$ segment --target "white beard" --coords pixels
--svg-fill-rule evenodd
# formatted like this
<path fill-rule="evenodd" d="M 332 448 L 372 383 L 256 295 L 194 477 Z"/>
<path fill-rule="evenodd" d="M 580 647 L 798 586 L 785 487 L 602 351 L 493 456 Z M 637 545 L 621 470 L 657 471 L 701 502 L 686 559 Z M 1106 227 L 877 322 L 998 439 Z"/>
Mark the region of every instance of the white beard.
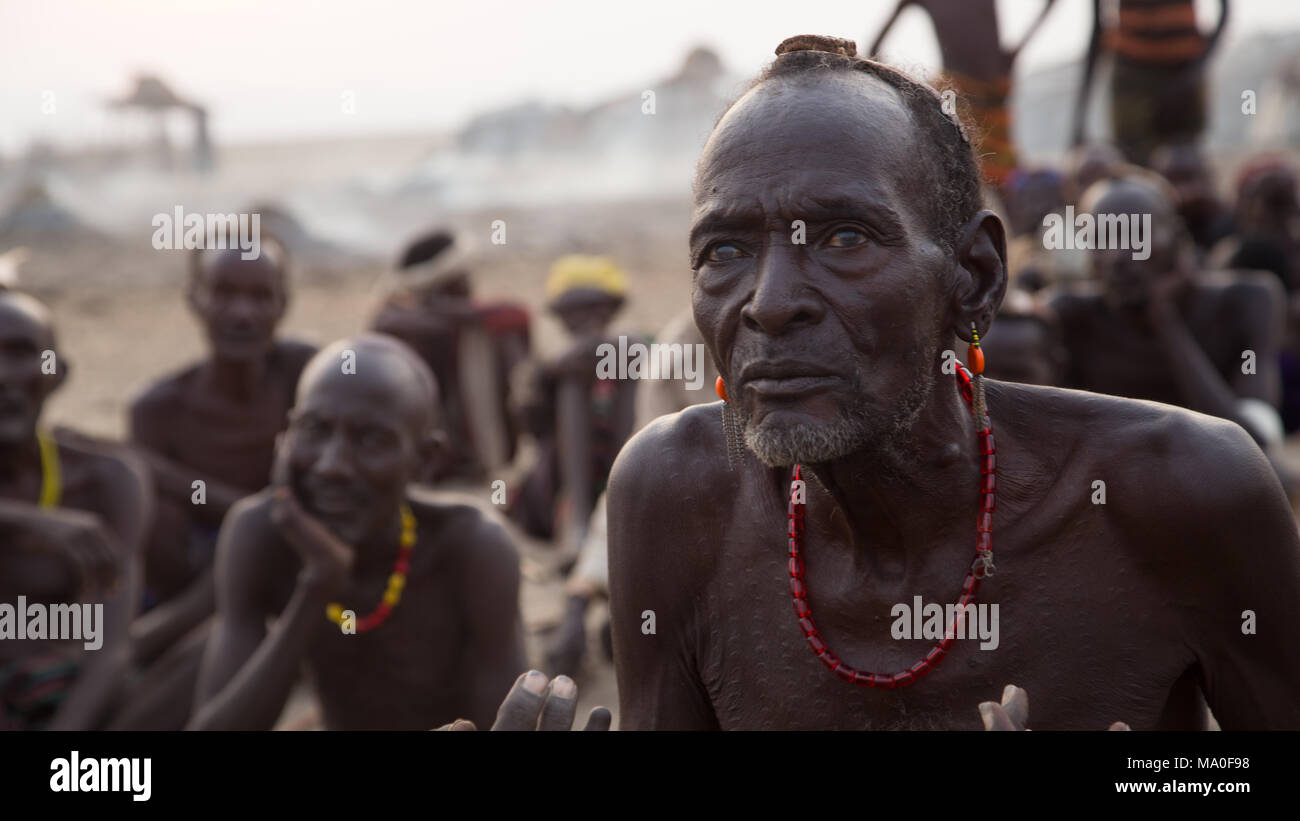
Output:
<path fill-rule="evenodd" d="M 858 401 L 829 423 L 817 425 L 802 423 L 780 425 L 765 423 L 753 425 L 746 419 L 741 418 L 746 446 L 768 467 L 786 467 L 796 464 L 804 465 L 830 461 L 869 448 L 886 452 L 893 452 L 897 443 L 911 428 L 930 398 L 936 382 L 926 375 L 912 383 L 895 404 L 893 412 L 884 417 L 870 412 L 862 398 L 860 373 L 852 394 Z"/>

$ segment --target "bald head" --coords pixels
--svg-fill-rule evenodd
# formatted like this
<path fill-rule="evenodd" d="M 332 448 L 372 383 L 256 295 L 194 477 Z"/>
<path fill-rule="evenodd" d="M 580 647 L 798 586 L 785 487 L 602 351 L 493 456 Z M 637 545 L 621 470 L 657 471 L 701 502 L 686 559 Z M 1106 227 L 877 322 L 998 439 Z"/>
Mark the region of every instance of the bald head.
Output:
<path fill-rule="evenodd" d="M 393 518 L 410 482 L 421 481 L 438 449 L 436 383 L 424 362 L 402 343 L 385 336 L 368 334 L 335 342 L 311 359 L 300 378 L 297 400 L 282 448 L 289 482 L 308 511 L 321 518 L 339 537 L 353 546 L 392 526 Z"/>
<path fill-rule="evenodd" d="M 21 334 L 30 339 L 40 350 L 55 349 L 56 339 L 52 316 L 44 304 L 27 294 L 21 292 L 0 289 L 0 334 L 7 336 Z"/>
<path fill-rule="evenodd" d="M 439 394 L 436 380 L 424 361 L 405 344 L 386 335 L 365 334 L 334 342 L 315 355 L 304 370 L 298 385 L 297 404 L 304 407 L 319 392 L 340 390 L 374 399 L 376 412 L 397 412 L 416 437 L 424 436 L 438 425 Z"/>
<path fill-rule="evenodd" d="M 46 399 L 66 378 L 66 362 L 49 360 L 47 369 L 47 352 L 55 351 L 56 341 L 51 315 L 44 305 L 30 296 L 19 292 L 0 290 L 0 443 L 9 444 L 30 441 L 33 436 Z"/>
<path fill-rule="evenodd" d="M 1130 172 L 1097 182 L 1086 191 L 1080 203 L 1081 208 L 1090 213 L 1116 214 L 1125 213 L 1152 214 L 1153 221 L 1177 219 L 1175 204 L 1176 195 L 1167 182 L 1153 174 L 1135 169 Z"/>

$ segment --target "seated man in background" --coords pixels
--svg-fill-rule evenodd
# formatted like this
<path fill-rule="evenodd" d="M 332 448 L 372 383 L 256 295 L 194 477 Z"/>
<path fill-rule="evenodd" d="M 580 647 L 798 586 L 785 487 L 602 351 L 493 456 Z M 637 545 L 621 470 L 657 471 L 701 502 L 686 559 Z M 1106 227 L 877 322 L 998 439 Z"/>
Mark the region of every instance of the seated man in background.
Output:
<path fill-rule="evenodd" d="M 258 258 L 243 260 L 240 249 L 196 251 L 192 254 L 186 300 L 201 326 L 209 352 L 205 358 L 151 384 L 130 406 L 130 438 L 149 463 L 160 498 L 146 557 L 146 612 L 133 627 L 136 663 L 147 667 L 213 614 L 215 604 L 211 560 L 221 522 L 236 501 L 268 485 L 276 437 L 284 428 L 301 371 L 316 349 L 310 345 L 275 337 L 288 305 L 287 258 L 279 243 L 264 240 Z M 179 728 L 187 718 L 203 642 L 203 635 L 195 635 L 182 656 L 169 663 L 159 682 L 144 684 L 152 691 L 142 702 L 153 716 L 146 724 L 126 723 L 136 728 Z"/>
<path fill-rule="evenodd" d="M 1232 213 L 1217 195 L 1213 173 L 1205 154 L 1193 143 L 1177 143 L 1159 147 L 1152 153 L 1151 168 L 1169 182 L 1175 194 L 1174 205 L 1185 226 L 1201 259 L 1221 240 L 1231 235 L 1234 230 Z"/>
<path fill-rule="evenodd" d="M 565 553 L 578 554 L 597 498 L 602 493 L 615 456 L 634 430 L 636 380 L 598 377 L 599 346 L 607 343 L 619 351 L 618 340 L 610 338 L 607 329 L 626 301 L 626 277 L 611 258 L 571 254 L 556 261 L 546 284 L 548 308 L 562 322 L 569 335 L 567 350 L 553 361 L 536 362 L 523 374 L 527 389 L 519 401 L 526 426 L 537 440 L 537 460 L 523 481 L 522 489 L 511 502 L 511 515 L 527 533 L 541 539 L 563 538 Z"/>
<path fill-rule="evenodd" d="M 432 370 L 441 390 L 440 417 L 448 434 L 447 451 L 439 464 L 431 467 L 430 482 L 454 479 L 477 481 L 514 459 L 517 434 L 510 408 L 510 375 L 527 358 L 530 346 L 529 315 L 524 307 L 508 302 L 479 302 L 473 298 L 467 254 L 448 230 L 435 230 L 416 239 L 404 250 L 398 262 L 394 288 L 373 319 L 371 329 L 396 337 L 410 346 Z"/>
<path fill-rule="evenodd" d="M 1059 386 L 1063 378 L 1066 356 L 1059 323 L 1054 313 L 1030 294 L 1017 290 L 1009 290 L 988 335 L 980 341 L 988 363 L 985 373 L 989 378 L 1005 381 L 1047 386 Z"/>
<path fill-rule="evenodd" d="M 577 560 L 566 581 L 567 600 L 564 614 L 548 649 L 545 661 L 546 672 L 578 675 L 587 646 L 586 618 L 589 606 L 595 599 L 608 597 L 608 564 L 606 494 L 602 493 L 597 500 Z M 691 358 L 699 372 L 694 379 L 677 377 L 681 374 L 646 380 L 636 391 L 636 425 L 638 430 L 661 415 L 673 413 L 693 404 L 713 401 L 716 395 L 712 389 L 719 374 L 707 355 Z M 687 305 L 656 335 L 655 342 L 703 351 L 703 339 L 695 325 L 690 309 Z M 600 632 L 602 647 L 612 659 L 609 625 L 607 621 Z"/>
<path fill-rule="evenodd" d="M 266 729 L 273 726 L 304 666 L 311 676 L 327 729 L 430 729 L 462 716 L 487 727 L 501 697 L 525 665 L 518 601 L 520 578 L 517 554 L 504 530 L 473 507 L 414 494 L 409 487 L 439 450 L 437 385 L 427 367 L 407 346 L 383 335 L 367 335 L 334 343 L 315 357 L 304 371 L 292 420 L 277 451 L 274 486 L 236 503 L 222 529 L 217 552 L 217 617 L 204 657 L 191 729 Z"/>
<path fill-rule="evenodd" d="M 69 363 L 58 352 L 52 320 L 44 306 L 26 294 L 0 289 L 0 602 L 18 608 L 18 597 L 43 605 L 89 602 L 102 606 L 102 619 L 96 628 L 99 647 L 89 650 L 84 641 L 15 640 L 12 622 L 0 629 L 0 729 L 94 729 L 100 727 L 112 708 L 129 659 L 129 627 L 139 592 L 139 553 L 152 504 L 152 492 L 143 466 L 122 450 L 63 430 L 51 433 L 41 428 L 39 421 L 47 399 L 67 379 Z"/>
<path fill-rule="evenodd" d="M 1268 454 L 1281 442 L 1282 430 L 1276 409 L 1279 399 L 1278 351 L 1283 337 L 1286 302 L 1282 287 L 1268 274 L 1253 272 L 1201 272 L 1196 269 L 1189 238 L 1175 209 L 1172 190 L 1160 177 L 1140 169 L 1130 169 L 1097 184 L 1086 194 L 1080 208 L 1094 215 L 1150 215 L 1149 257 L 1141 260 L 1133 247 L 1091 250 L 1094 283 L 1058 295 L 1051 304 L 1060 319 L 1068 356 L 1064 386 L 1180 406 L 1239 423 Z M 1275 463 L 1282 477 L 1288 472 Z"/>

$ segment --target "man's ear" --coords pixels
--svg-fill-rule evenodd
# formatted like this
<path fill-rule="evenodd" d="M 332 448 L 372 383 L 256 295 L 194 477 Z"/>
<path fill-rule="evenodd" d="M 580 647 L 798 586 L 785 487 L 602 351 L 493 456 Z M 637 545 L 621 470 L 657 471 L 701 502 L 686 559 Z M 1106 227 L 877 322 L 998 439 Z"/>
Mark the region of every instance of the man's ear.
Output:
<path fill-rule="evenodd" d="M 999 217 L 990 210 L 984 209 L 977 213 L 963 226 L 955 252 L 957 283 L 954 293 L 954 333 L 964 341 L 970 342 L 972 322 L 982 335 L 986 333 L 1007 290 L 1006 244 L 1005 229 Z"/>
<path fill-rule="evenodd" d="M 49 396 L 61 388 L 66 382 L 69 376 L 71 369 L 71 361 L 60 353 L 55 352 L 56 361 L 56 365 L 53 373 L 48 375 L 49 380 L 45 392 L 45 396 Z"/>
<path fill-rule="evenodd" d="M 448 466 L 447 462 L 450 452 L 447 445 L 448 438 L 445 432 L 440 429 L 436 429 L 425 436 L 419 444 L 418 462 L 416 474 L 418 481 L 426 481 L 442 474 Z"/>

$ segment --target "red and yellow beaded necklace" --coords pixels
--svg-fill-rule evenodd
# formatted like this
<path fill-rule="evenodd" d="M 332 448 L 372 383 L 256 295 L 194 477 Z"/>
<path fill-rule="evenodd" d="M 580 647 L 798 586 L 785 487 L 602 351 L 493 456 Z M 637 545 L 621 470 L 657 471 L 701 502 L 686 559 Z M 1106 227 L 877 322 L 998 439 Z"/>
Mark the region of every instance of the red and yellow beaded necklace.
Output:
<path fill-rule="evenodd" d="M 977 433 L 981 455 L 981 499 L 977 523 L 976 556 L 965 578 L 955 620 L 948 628 L 944 636 L 926 656 L 906 670 L 891 674 L 881 674 L 859 671 L 840 660 L 830 649 L 817 630 L 808 601 L 801 550 L 804 516 L 804 503 L 796 500 L 805 495 L 796 491 L 802 486 L 800 465 L 794 465 L 788 510 L 789 561 L 790 589 L 799 625 L 811 649 L 827 668 L 844 681 L 861 686 L 885 689 L 909 686 L 930 672 L 941 663 L 956 640 L 958 627 L 963 623 L 967 604 L 974 604 L 981 580 L 992 575 L 994 569 L 992 547 L 992 517 L 996 504 L 996 455 L 995 442 L 987 414 L 980 377 L 984 364 L 978 333 L 974 332 L 967 358 L 975 379 L 963 367 L 957 367 L 961 393 L 977 420 Z"/>
<path fill-rule="evenodd" d="M 400 600 L 406 583 L 411 551 L 417 540 L 417 529 L 416 520 L 408 505 L 404 502 L 400 505 L 401 531 L 399 551 L 385 591 L 380 602 L 371 613 L 355 622 L 356 633 L 362 633 L 374 629 L 386 621 Z M 327 605 L 326 614 L 328 619 L 341 627 L 344 625 L 344 607 L 336 601 Z"/>

